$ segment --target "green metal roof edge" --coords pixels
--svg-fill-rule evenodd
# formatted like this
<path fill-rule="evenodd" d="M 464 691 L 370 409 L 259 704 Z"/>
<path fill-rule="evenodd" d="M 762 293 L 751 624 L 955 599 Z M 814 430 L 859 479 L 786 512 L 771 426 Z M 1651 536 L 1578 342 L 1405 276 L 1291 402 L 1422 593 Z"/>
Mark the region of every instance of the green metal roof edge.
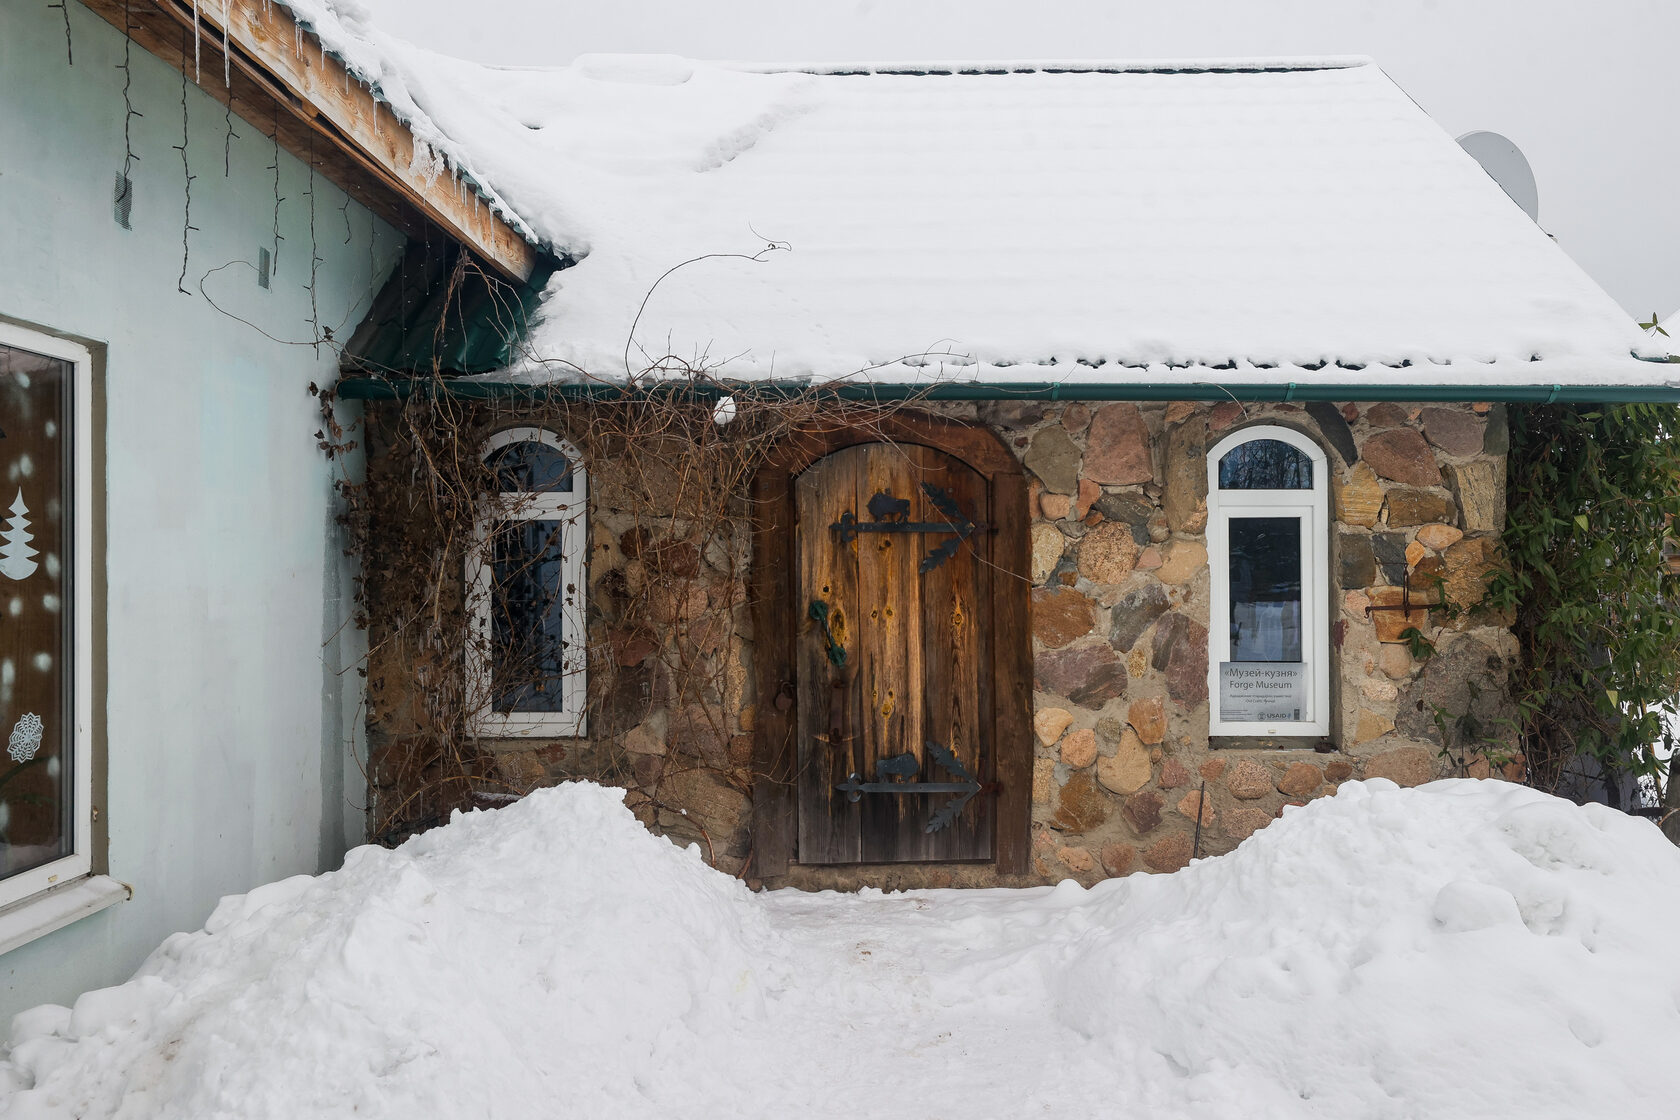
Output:
<path fill-rule="evenodd" d="M 784 381 L 696 384 L 672 382 L 667 389 L 703 397 L 792 397 L 817 389 L 838 399 L 863 401 L 930 400 L 961 401 L 996 400 L 1037 401 L 1266 401 L 1270 402 L 1357 401 L 1551 403 L 1680 403 L 1680 385 L 1482 385 L 1372 384 L 1256 385 L 1200 383 L 944 383 L 931 385 L 840 382 L 824 384 Z M 603 383 L 524 383 L 457 379 L 349 377 L 337 382 L 338 397 L 345 400 L 386 401 L 436 394 L 440 385 L 446 397 L 462 400 L 619 400 L 649 397 L 661 391 L 658 385 L 634 389 Z"/>

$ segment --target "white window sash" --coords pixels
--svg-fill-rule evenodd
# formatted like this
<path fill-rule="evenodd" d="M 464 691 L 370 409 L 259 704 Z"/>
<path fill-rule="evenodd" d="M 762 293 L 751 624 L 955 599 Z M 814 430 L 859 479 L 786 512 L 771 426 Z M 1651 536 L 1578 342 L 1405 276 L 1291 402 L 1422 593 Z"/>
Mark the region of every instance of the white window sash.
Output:
<path fill-rule="evenodd" d="M 1263 426 L 1243 429 L 1221 441 L 1208 454 L 1209 506 L 1208 537 L 1210 571 L 1209 680 L 1209 733 L 1218 736 L 1325 736 L 1330 733 L 1329 642 L 1331 591 L 1329 584 L 1328 465 L 1323 451 L 1301 434 L 1281 427 Z M 1220 663 L 1230 661 L 1231 563 L 1229 552 L 1230 519 L 1246 517 L 1297 517 L 1301 523 L 1302 659 L 1308 669 L 1307 719 L 1299 720 L 1241 721 L 1220 718 Z M 1219 490 L 1218 461 L 1237 446 L 1259 439 L 1276 439 L 1304 451 L 1313 463 L 1313 487 L 1309 490 Z"/>
<path fill-rule="evenodd" d="M 587 669 L 586 598 L 587 479 L 576 450 L 549 431 L 536 428 L 514 428 L 494 435 L 484 446 L 483 455 L 515 441 L 545 442 L 557 448 L 573 465 L 571 492 L 508 492 L 486 499 L 481 505 L 466 566 L 469 637 L 466 660 L 468 696 L 479 701 L 474 718 L 476 733 L 489 738 L 533 738 L 575 736 L 586 734 Z M 512 521 L 558 521 L 565 584 L 576 588 L 576 594 L 561 602 L 563 630 L 570 638 L 562 655 L 561 712 L 495 712 L 491 667 L 493 569 L 488 556 L 490 537 L 497 525 Z"/>
<path fill-rule="evenodd" d="M 73 719 L 73 772 L 70 791 L 73 802 L 72 853 L 51 862 L 0 880 L 0 908 L 26 903 L 34 896 L 91 874 L 93 850 L 92 657 L 92 463 L 91 354 L 86 348 L 62 339 L 0 322 L 0 344 L 73 363 L 68 439 L 71 443 L 71 489 L 74 505 L 69 544 L 72 584 L 63 607 L 71 612 L 71 715 Z"/>

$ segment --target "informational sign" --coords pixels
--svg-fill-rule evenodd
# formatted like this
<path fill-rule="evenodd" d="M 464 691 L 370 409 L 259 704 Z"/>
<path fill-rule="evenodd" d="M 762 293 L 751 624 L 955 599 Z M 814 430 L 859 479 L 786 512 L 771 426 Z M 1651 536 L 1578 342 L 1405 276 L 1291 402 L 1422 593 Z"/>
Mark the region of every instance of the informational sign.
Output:
<path fill-rule="evenodd" d="M 1308 681 L 1307 664 L 1303 662 L 1221 662 L 1219 668 L 1219 715 L 1222 720 L 1238 722 L 1299 722 L 1307 717 Z"/>

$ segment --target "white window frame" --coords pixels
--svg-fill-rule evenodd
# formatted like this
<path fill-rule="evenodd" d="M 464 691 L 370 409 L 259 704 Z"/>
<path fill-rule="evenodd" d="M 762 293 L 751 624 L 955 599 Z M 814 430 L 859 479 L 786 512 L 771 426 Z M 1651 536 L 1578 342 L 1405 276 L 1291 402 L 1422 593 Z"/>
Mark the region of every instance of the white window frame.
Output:
<path fill-rule="evenodd" d="M 0 880 L 0 942 L 8 948 L 30 938 L 14 935 L 10 918 L 43 895 L 90 876 L 93 862 L 94 764 L 92 741 L 92 475 L 92 355 L 87 348 L 64 339 L 0 322 L 0 344 L 72 363 L 67 437 L 71 443 L 71 493 L 73 508 L 68 542 L 69 562 L 65 567 L 73 582 L 64 598 L 64 608 L 71 612 L 71 714 L 73 730 L 71 795 L 74 807 L 72 853 L 39 867 Z M 56 922 L 32 932 L 37 935 L 65 923 Z"/>
<path fill-rule="evenodd" d="M 586 596 L 587 474 L 575 446 L 543 427 L 528 426 L 505 429 L 489 437 L 480 449 L 481 459 L 514 442 L 539 442 L 551 446 L 565 456 L 572 466 L 571 492 L 504 491 L 482 501 L 466 565 L 469 632 L 467 663 L 469 695 L 482 699 L 474 722 L 480 736 L 502 738 L 579 736 L 586 733 L 587 655 L 585 600 Z M 493 568 L 489 560 L 490 536 L 498 523 L 530 520 L 560 522 L 564 580 L 578 592 L 562 604 L 563 628 L 571 640 L 562 657 L 562 712 L 495 712 L 491 672 L 491 613 Z"/>
<path fill-rule="evenodd" d="M 1281 426 L 1261 425 L 1240 429 L 1220 441 L 1207 454 L 1208 488 L 1208 543 L 1211 584 L 1209 655 L 1210 736 L 1327 736 L 1330 732 L 1330 611 L 1332 592 L 1329 562 L 1328 462 L 1324 450 L 1303 434 Z M 1232 517 L 1299 516 L 1302 523 L 1302 659 L 1308 666 L 1308 718 L 1298 721 L 1236 721 L 1220 719 L 1219 666 L 1230 658 L 1230 587 L 1229 522 Z M 1221 490 L 1218 485 L 1220 460 L 1234 448 L 1256 440 L 1278 440 L 1303 451 L 1311 460 L 1313 485 L 1308 490 Z"/>

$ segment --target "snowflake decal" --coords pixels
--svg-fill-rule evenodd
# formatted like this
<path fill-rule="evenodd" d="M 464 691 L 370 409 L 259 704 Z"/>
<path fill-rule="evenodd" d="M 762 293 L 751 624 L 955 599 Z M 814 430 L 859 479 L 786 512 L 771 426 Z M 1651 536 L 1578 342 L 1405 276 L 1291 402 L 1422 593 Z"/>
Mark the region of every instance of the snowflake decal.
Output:
<path fill-rule="evenodd" d="M 11 732 L 7 748 L 7 752 L 14 762 L 21 763 L 33 758 L 40 749 L 44 730 L 42 720 L 33 713 L 25 713 L 17 722 Z"/>

